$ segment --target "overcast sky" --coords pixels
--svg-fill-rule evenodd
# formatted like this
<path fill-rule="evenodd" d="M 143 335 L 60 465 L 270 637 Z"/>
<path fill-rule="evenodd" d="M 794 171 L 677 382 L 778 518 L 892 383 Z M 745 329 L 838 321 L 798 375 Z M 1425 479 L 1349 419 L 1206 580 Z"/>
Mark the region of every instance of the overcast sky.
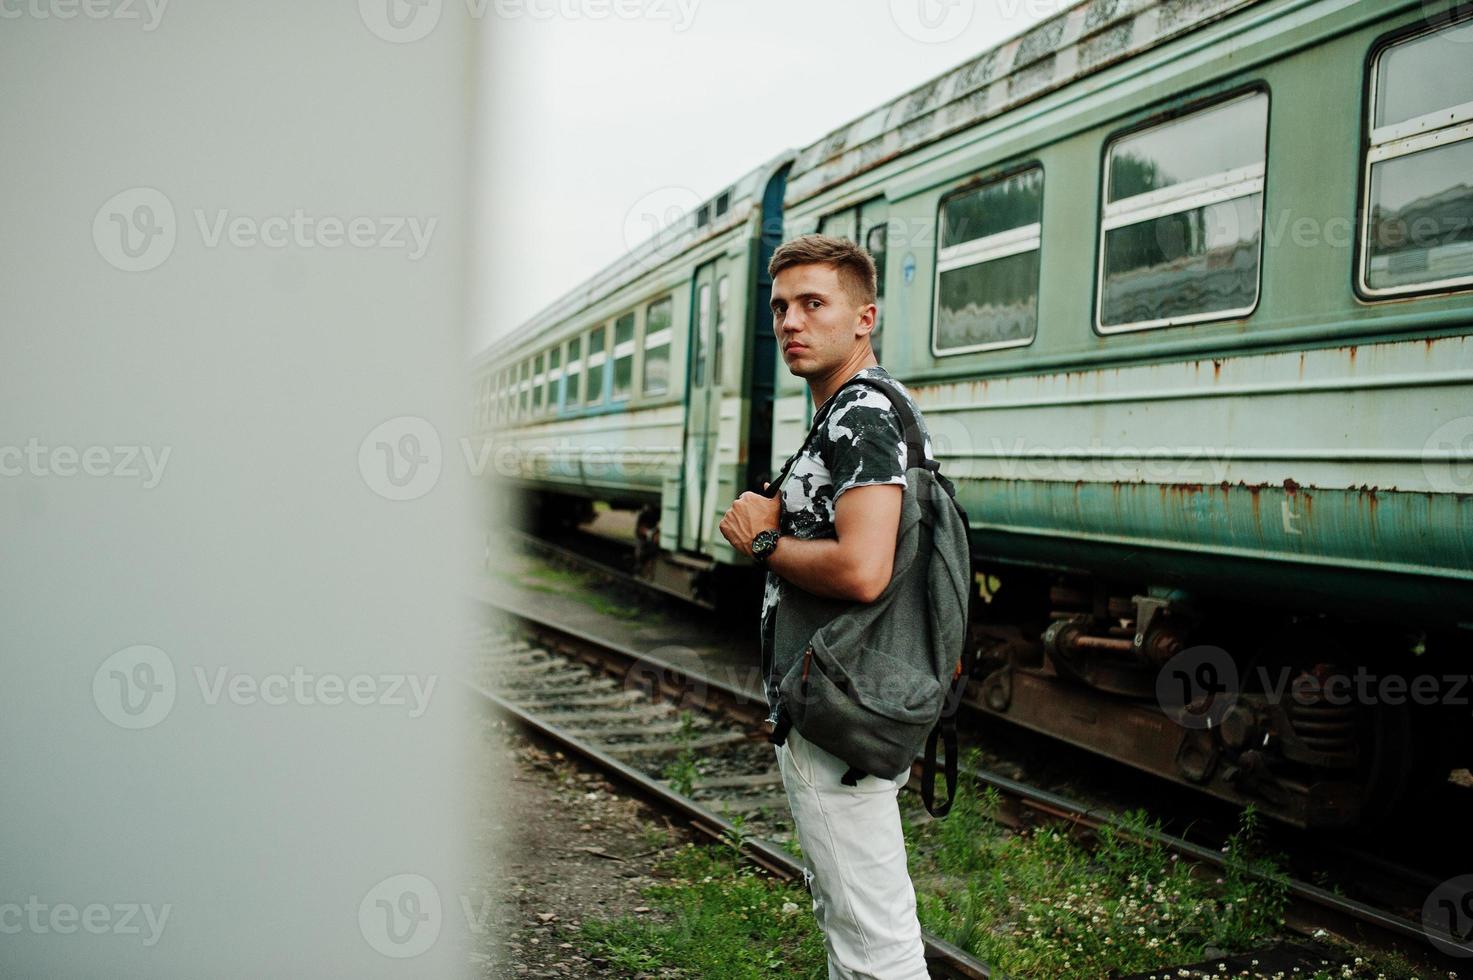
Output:
<path fill-rule="evenodd" d="M 801 146 L 1068 6 L 1067 0 L 491 0 L 486 72 L 482 87 L 486 140 L 475 181 L 482 227 L 490 246 L 477 262 L 471 318 L 473 350 L 509 333 L 555 299 L 624 253 L 643 234 L 638 216 L 650 204 L 703 199 L 784 149 Z"/>

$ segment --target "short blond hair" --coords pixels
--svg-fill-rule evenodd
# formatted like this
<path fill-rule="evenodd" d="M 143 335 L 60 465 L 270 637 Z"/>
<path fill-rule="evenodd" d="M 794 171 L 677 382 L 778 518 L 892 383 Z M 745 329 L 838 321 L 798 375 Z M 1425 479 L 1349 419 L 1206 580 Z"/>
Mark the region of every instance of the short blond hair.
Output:
<path fill-rule="evenodd" d="M 784 243 L 772 255 L 768 268 L 769 275 L 774 278 L 783 270 L 794 266 L 810 264 L 828 264 L 834 266 L 851 297 L 862 305 L 875 303 L 877 294 L 877 275 L 875 262 L 867 250 L 845 238 L 819 234 L 808 234 Z"/>

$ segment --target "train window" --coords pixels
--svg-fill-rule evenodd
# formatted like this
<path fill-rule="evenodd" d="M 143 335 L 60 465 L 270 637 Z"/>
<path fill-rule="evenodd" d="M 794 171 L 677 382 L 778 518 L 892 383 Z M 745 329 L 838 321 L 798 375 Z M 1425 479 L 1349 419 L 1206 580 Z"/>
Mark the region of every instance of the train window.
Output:
<path fill-rule="evenodd" d="M 528 409 L 530 384 L 529 377 L 530 362 L 524 361 L 520 366 L 517 412 L 518 418 L 523 418 L 527 415 Z"/>
<path fill-rule="evenodd" d="M 712 384 L 719 386 L 722 382 L 722 358 L 725 326 L 728 318 L 729 276 L 722 276 L 717 282 L 717 296 L 714 350 L 712 374 Z"/>
<path fill-rule="evenodd" d="M 652 303 L 647 307 L 644 346 L 643 396 L 665 395 L 668 391 L 672 327 L 673 298 L 666 297 Z"/>
<path fill-rule="evenodd" d="M 1473 40 L 1473 20 L 1466 21 L 1395 43 L 1381 51 L 1372 66 L 1371 133 L 1364 166 L 1364 201 L 1359 262 L 1361 291 L 1376 297 L 1473 285 L 1473 130 L 1473 59 L 1469 58 L 1467 41 Z"/>
<path fill-rule="evenodd" d="M 1043 183 L 1043 170 L 1035 166 L 943 199 L 940 218 L 941 236 L 937 256 L 936 308 L 934 318 L 933 351 L 937 356 L 1028 345 L 1036 333 Z"/>
<path fill-rule="evenodd" d="M 695 333 L 695 355 L 693 361 L 694 385 L 704 385 L 708 329 L 710 321 L 710 282 L 701 284 L 698 295 L 698 304 L 697 323 Z"/>
<path fill-rule="evenodd" d="M 603 401 L 604 364 L 607 358 L 607 328 L 601 325 L 592 330 L 589 337 L 587 362 L 586 399 L 589 404 L 596 404 Z"/>
<path fill-rule="evenodd" d="M 857 231 L 858 209 L 852 207 L 823 217 L 820 222 L 819 230 L 821 234 L 848 239 L 858 243 Z"/>
<path fill-rule="evenodd" d="M 568 407 L 575 407 L 581 403 L 581 397 L 580 384 L 582 375 L 581 352 L 581 338 L 576 337 L 568 341 L 567 348 L 567 356 L 564 387 L 565 387 L 564 404 Z"/>
<path fill-rule="evenodd" d="M 562 375 L 561 360 L 562 349 L 559 345 L 548 352 L 547 403 L 549 410 L 554 412 L 559 411 L 561 379 Z"/>
<path fill-rule="evenodd" d="M 543 354 L 537 354 L 533 359 L 532 380 L 532 413 L 537 415 L 541 412 L 544 400 L 545 375 L 543 369 L 544 358 Z"/>
<path fill-rule="evenodd" d="M 1112 141 L 1108 146 L 1096 321 L 1101 333 L 1141 329 L 1248 315 L 1258 298 L 1268 96 L 1260 92 L 1232 99 Z"/>
<path fill-rule="evenodd" d="M 632 390 L 635 343 L 635 313 L 630 311 L 616 320 L 614 331 L 613 370 L 613 381 L 612 398 L 616 400 L 629 399 Z"/>
<path fill-rule="evenodd" d="M 865 247 L 874 260 L 876 267 L 877 309 L 875 325 L 870 335 L 872 349 L 878 361 L 881 353 L 881 330 L 883 322 L 886 258 L 888 224 L 883 223 L 870 228 L 865 237 Z"/>

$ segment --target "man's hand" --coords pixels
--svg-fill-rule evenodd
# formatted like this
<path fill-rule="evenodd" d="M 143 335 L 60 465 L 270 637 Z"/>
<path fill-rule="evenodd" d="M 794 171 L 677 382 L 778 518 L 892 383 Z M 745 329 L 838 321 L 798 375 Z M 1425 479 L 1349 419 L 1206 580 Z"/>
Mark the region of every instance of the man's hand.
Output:
<path fill-rule="evenodd" d="M 758 532 L 767 529 L 778 529 L 781 502 L 778 497 L 769 498 L 751 491 L 747 491 L 735 500 L 722 519 L 719 526 L 720 531 L 732 547 L 748 557 L 752 557 L 751 542 Z M 769 485 L 764 482 L 763 490 Z"/>

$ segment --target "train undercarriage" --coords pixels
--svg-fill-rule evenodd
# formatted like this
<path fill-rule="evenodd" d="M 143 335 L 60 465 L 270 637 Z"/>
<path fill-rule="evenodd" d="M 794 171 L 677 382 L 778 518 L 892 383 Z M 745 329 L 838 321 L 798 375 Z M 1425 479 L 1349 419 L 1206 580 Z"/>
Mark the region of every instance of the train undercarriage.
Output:
<path fill-rule="evenodd" d="M 1426 631 L 1392 623 L 1353 620 L 1137 583 L 1129 587 L 1091 575 L 1000 564 L 977 572 L 981 611 L 969 634 L 976 660 L 967 697 L 973 708 L 1221 798 L 1299 827 L 1371 827 L 1389 824 L 1434 802 L 1453 770 L 1473 763 L 1473 683 L 1453 648 L 1473 638 L 1466 630 Z M 634 547 L 628 571 L 656 588 L 712 609 L 749 611 L 760 595 L 760 574 L 660 549 L 657 509 L 651 504 L 625 501 Z M 594 515 L 592 500 L 544 493 L 529 503 L 528 525 L 547 535 L 586 524 Z"/>
<path fill-rule="evenodd" d="M 978 576 L 987 602 L 970 635 L 978 656 L 968 697 L 976 708 L 1241 805 L 1253 804 L 1262 812 L 1299 827 L 1375 827 L 1419 811 L 1445 789 L 1450 773 L 1473 759 L 1472 684 L 1452 656 L 1456 633 L 1440 634 L 1234 605 L 1168 589 L 1123 590 L 1091 579 L 1013 570 Z"/>

